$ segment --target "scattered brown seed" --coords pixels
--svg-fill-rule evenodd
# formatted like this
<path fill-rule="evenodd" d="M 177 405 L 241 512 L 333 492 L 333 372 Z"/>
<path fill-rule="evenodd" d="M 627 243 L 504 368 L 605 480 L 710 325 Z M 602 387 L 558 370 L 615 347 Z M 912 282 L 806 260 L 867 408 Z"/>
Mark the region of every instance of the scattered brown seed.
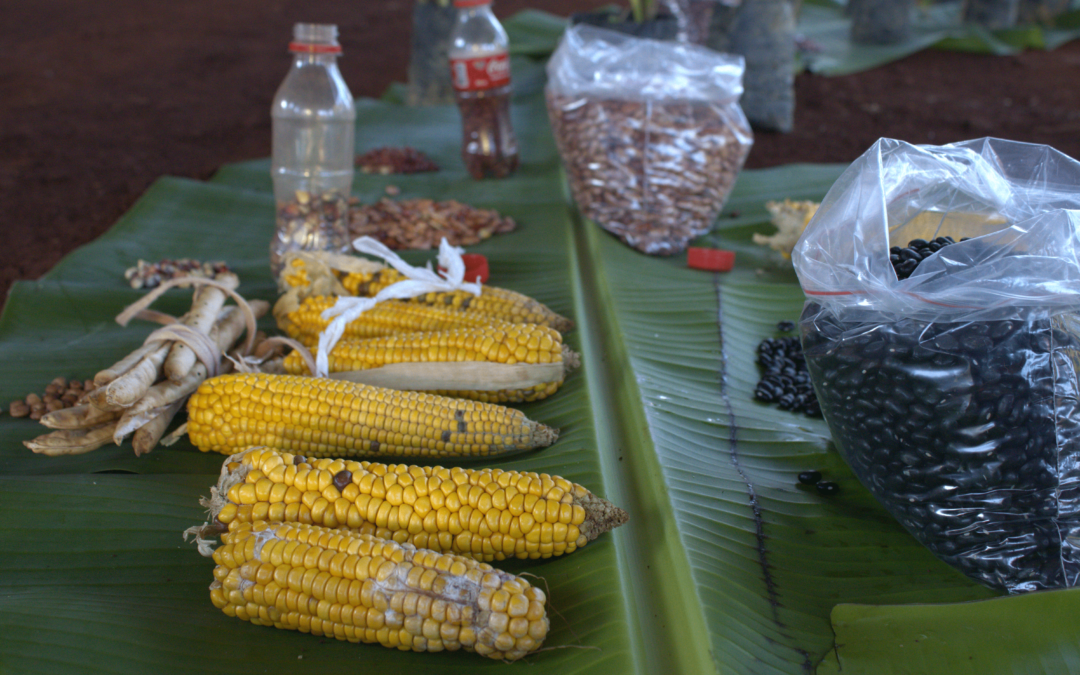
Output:
<path fill-rule="evenodd" d="M 494 210 L 480 209 L 452 200 L 439 202 L 429 199 L 409 199 L 396 201 L 385 198 L 376 203 L 349 210 L 349 228 L 352 237 L 371 236 L 392 249 L 428 249 L 437 247 L 443 237 L 453 246 L 466 246 L 478 243 L 494 234 L 512 231 L 517 225 L 513 218 L 504 217 Z"/>
<path fill-rule="evenodd" d="M 43 414 L 78 404 L 94 386 L 91 380 L 69 380 L 63 377 L 56 377 L 46 386 L 44 395 L 33 392 L 29 394 L 21 401 L 14 401 L 10 404 L 9 408 L 13 417 L 29 417 L 34 420 L 39 419 Z"/>

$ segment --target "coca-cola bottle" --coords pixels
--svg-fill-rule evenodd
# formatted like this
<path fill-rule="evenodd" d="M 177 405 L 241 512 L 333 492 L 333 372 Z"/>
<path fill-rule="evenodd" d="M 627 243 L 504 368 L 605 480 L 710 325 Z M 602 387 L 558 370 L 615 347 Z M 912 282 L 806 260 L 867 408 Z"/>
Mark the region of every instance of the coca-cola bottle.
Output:
<path fill-rule="evenodd" d="M 277 210 L 276 232 L 270 247 L 271 268 L 276 277 L 281 271 L 284 255 L 293 250 L 342 252 L 348 250 L 350 238 L 348 228 L 348 200 L 354 173 L 354 128 L 356 112 L 353 98 L 338 69 L 337 58 L 341 51 L 335 25 L 298 23 L 294 27 L 294 38 L 288 47 L 293 56 L 292 67 L 277 91 L 272 107 L 272 173 Z"/>
<path fill-rule="evenodd" d="M 491 0 L 453 0 L 459 14 L 451 36 L 449 55 L 453 88 L 462 119 L 463 131 L 462 157 L 469 172 L 474 178 L 509 176 L 516 168 L 518 163 L 518 149 L 510 118 L 511 86 L 507 34 L 491 10 Z"/>

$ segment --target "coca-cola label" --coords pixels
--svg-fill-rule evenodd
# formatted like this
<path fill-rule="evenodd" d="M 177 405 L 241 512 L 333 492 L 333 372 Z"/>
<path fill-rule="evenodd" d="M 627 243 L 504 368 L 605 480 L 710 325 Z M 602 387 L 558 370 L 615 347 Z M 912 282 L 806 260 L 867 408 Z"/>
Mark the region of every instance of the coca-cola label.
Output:
<path fill-rule="evenodd" d="M 459 91 L 474 91 L 492 89 L 510 84 L 510 68 L 509 57 L 507 53 L 501 54 L 469 58 L 451 58 L 450 62 L 453 87 Z"/>

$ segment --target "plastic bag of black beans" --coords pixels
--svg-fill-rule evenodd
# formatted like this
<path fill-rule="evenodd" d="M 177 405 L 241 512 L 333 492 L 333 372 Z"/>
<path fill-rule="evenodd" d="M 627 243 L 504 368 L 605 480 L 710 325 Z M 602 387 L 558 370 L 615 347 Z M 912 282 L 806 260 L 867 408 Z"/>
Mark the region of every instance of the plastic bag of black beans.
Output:
<path fill-rule="evenodd" d="M 989 138 L 934 148 L 881 139 L 837 180 L 796 246 L 792 258 L 807 300 L 800 325 L 804 357 L 834 442 L 859 479 L 910 533 L 941 558 L 983 584 L 1012 592 L 1075 586 L 1080 574 L 1080 163 L 1050 148 Z"/>

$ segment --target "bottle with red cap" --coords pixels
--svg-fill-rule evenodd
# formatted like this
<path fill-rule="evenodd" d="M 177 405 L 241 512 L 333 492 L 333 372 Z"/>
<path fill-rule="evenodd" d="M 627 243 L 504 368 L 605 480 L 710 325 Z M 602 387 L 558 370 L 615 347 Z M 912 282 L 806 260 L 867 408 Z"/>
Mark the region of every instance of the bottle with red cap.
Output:
<path fill-rule="evenodd" d="M 518 163 L 518 149 L 510 118 L 511 84 L 507 34 L 491 10 L 491 0 L 453 0 L 459 14 L 450 39 L 449 55 L 453 88 L 462 119 L 463 133 L 462 157 L 469 172 L 474 178 L 509 176 L 516 168 Z"/>
<path fill-rule="evenodd" d="M 294 27 L 294 38 L 288 47 L 293 57 L 292 67 L 276 93 L 272 108 L 272 174 L 277 212 L 276 232 L 270 247 L 271 268 L 276 277 L 280 271 L 284 254 L 294 250 L 328 250 L 342 253 L 349 247 L 348 218 L 348 199 L 354 172 L 354 127 L 356 112 L 353 98 L 337 66 L 337 58 L 341 52 L 335 25 L 298 23 Z"/>

